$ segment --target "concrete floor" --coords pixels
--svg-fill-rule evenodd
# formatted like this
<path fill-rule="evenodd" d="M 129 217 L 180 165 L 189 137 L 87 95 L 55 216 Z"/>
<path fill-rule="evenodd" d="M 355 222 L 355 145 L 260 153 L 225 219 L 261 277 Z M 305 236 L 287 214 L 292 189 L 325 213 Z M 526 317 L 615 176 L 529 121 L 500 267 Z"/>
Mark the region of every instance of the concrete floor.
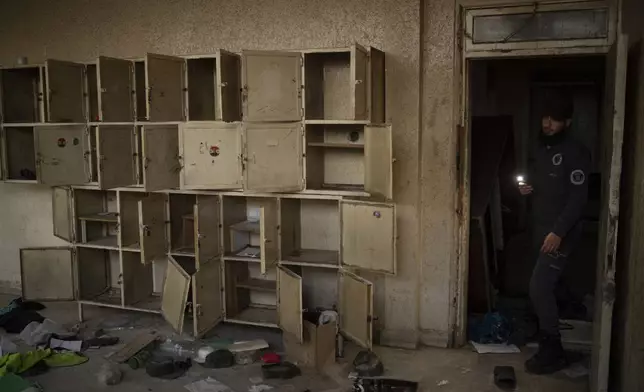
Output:
<path fill-rule="evenodd" d="M 522 354 L 480 355 L 468 349 L 453 350 L 426 348 L 415 351 L 376 347 L 374 351 L 379 355 L 385 365 L 387 377 L 419 381 L 422 391 L 498 391 L 492 380 L 493 368 L 498 365 L 513 365 L 517 373 L 519 391 L 555 391 L 575 392 L 588 390 L 585 377 L 573 379 L 563 374 L 551 376 L 532 376 L 523 372 L 523 361 L 532 353 L 526 348 Z M 119 385 L 110 387 L 101 386 L 97 381 L 97 372 L 106 361 L 105 356 L 120 346 L 86 351 L 91 361 L 75 367 L 52 369 L 44 374 L 30 379 L 39 382 L 46 392 L 97 391 L 165 392 L 186 390 L 184 385 L 210 376 L 230 386 L 235 392 L 246 392 L 251 384 L 248 378 L 259 377 L 261 373 L 258 365 L 242 366 L 219 370 L 206 369 L 196 364 L 181 378 L 169 381 L 148 377 L 144 370 L 133 370 L 125 365 L 120 367 L 124 372 L 124 379 Z M 132 327 L 136 328 L 110 332 L 124 343 L 145 329 L 153 329 L 166 336 L 177 338 L 161 317 L 157 316 L 88 306 L 85 310 L 86 321 L 83 325 L 88 332 L 98 327 Z M 349 391 L 350 387 L 347 376 L 356 347 L 348 347 L 344 360 L 330 368 L 327 375 L 316 374 L 312 371 L 304 370 L 302 376 L 280 383 L 264 382 L 274 386 L 274 391 L 287 391 L 302 392 L 308 389 L 312 392 Z M 278 352 L 281 348 L 281 338 L 279 332 L 268 329 L 250 328 L 222 324 L 215 329 L 214 336 L 219 338 L 248 339 L 264 338 Z M 48 308 L 40 313 L 66 326 L 78 324 L 76 303 L 47 303 Z M 6 304 L 13 297 L 0 295 L 0 305 Z"/>

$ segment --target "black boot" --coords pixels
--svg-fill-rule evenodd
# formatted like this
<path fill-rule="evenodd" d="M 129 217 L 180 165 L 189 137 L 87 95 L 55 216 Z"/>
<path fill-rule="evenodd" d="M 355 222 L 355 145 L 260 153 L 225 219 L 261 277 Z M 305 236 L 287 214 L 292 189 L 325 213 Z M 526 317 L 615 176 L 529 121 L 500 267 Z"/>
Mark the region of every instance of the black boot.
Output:
<path fill-rule="evenodd" d="M 552 374 L 567 367 L 568 363 L 562 345 L 560 336 L 543 333 L 539 343 L 539 350 L 534 356 L 525 362 L 525 368 L 528 373 L 536 374 L 540 375 L 545 374 Z"/>

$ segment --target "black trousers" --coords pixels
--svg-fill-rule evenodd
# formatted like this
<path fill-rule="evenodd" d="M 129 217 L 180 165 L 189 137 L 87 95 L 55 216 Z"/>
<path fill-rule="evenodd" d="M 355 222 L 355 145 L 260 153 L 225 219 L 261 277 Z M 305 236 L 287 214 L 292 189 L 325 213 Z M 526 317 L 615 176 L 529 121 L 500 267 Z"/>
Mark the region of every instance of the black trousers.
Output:
<path fill-rule="evenodd" d="M 539 327 L 541 331 L 551 335 L 559 335 L 559 311 L 557 303 L 556 290 L 557 284 L 567 263 L 570 254 L 578 241 L 581 232 L 579 228 L 574 228 L 562 242 L 559 251 L 549 254 L 541 253 L 539 250 L 546 236 L 550 233 L 549 228 L 543 227 L 537 227 L 535 231 L 535 245 L 539 254 L 531 277 L 529 291 L 532 304 L 539 321 Z"/>

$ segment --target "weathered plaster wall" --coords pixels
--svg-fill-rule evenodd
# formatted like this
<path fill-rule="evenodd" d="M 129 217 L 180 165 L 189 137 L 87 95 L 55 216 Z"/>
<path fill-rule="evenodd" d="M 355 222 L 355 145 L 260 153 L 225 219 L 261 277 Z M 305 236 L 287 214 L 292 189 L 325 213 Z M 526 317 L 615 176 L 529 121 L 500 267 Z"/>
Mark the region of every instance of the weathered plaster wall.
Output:
<path fill-rule="evenodd" d="M 395 181 L 395 198 L 398 206 L 399 248 L 399 275 L 376 279 L 379 316 L 385 342 L 416 345 L 418 328 L 419 260 L 419 172 L 420 16 L 420 2 L 413 0 L 392 1 L 382 0 L 338 0 L 316 1 L 294 0 L 188 1 L 115 0 L 109 1 L 69 0 L 54 2 L 43 0 L 0 2 L 0 64 L 11 65 L 17 57 L 26 56 L 33 63 L 42 62 L 46 57 L 78 61 L 92 61 L 99 55 L 122 57 L 141 57 L 147 52 L 170 54 L 193 54 L 208 53 L 220 48 L 236 51 L 243 49 L 283 49 L 345 46 L 355 42 L 380 48 L 387 53 L 387 117 L 394 127 Z M 451 141 L 449 127 L 442 127 L 435 139 L 437 145 L 428 149 L 437 156 L 436 165 L 427 162 L 436 178 L 428 177 L 441 194 L 430 198 L 426 218 L 436 222 L 425 226 L 430 231 L 422 236 L 431 253 L 430 260 L 435 266 L 424 270 L 428 281 L 422 281 L 424 304 L 423 326 L 444 338 L 447 330 L 448 271 L 453 240 L 449 220 L 452 187 L 442 185 L 450 178 L 445 169 Z M 51 234 L 51 209 L 49 192 L 42 187 L 7 184 L 0 187 L 1 225 L 0 247 L 4 257 L 0 262 L 0 279 L 16 287 L 19 278 L 18 247 L 25 245 L 39 245 L 59 243 Z M 433 76 L 440 78 L 450 71 L 448 58 L 441 56 L 442 73 Z M 447 124 L 440 112 L 430 117 L 439 126 Z M 450 33 L 441 38 L 441 50 L 451 46 Z M 449 104 L 448 98 L 439 99 L 441 108 Z M 449 94 L 449 89 L 440 88 L 435 94 Z M 446 2 L 441 8 L 445 12 L 452 7 Z M 445 33 L 433 25 L 436 34 Z"/>

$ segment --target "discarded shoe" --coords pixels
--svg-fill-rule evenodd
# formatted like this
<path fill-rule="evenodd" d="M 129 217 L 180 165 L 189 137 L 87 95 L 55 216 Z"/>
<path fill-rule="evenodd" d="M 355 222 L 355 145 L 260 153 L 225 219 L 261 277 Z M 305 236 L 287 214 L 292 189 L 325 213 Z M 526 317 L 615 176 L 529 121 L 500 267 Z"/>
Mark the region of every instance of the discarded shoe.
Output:
<path fill-rule="evenodd" d="M 516 375 L 513 366 L 496 366 L 494 369 L 494 382 L 496 386 L 503 390 L 514 390 L 516 387 Z"/>
<path fill-rule="evenodd" d="M 292 363 L 288 362 L 284 362 L 276 364 L 268 364 L 262 365 L 262 374 L 265 379 L 290 379 L 295 377 L 301 375 L 301 371 L 297 366 Z"/>

